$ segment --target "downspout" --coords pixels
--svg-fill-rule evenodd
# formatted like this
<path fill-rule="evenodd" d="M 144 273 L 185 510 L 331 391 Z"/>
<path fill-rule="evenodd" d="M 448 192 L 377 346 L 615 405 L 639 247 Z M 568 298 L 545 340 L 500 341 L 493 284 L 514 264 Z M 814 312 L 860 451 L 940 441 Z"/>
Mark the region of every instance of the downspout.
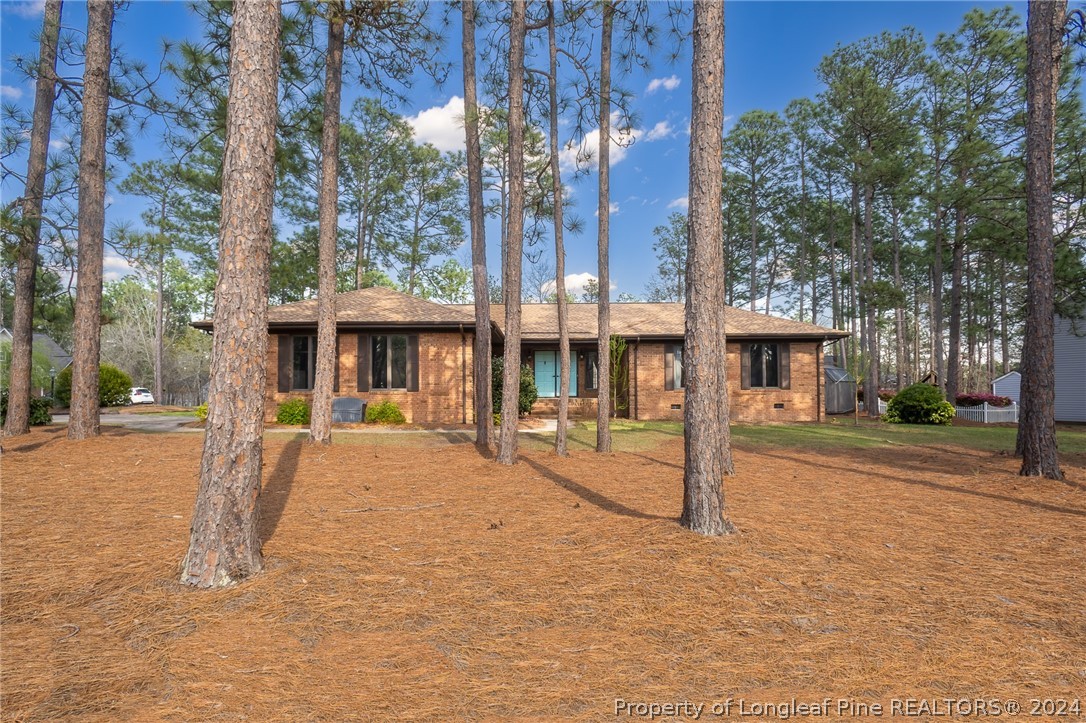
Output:
<path fill-rule="evenodd" d="M 824 347 L 828 340 L 824 337 L 822 343 L 816 346 L 816 422 L 822 423 L 822 413 L 823 409 L 822 398 L 822 387 L 823 381 L 821 369 L 821 361 L 824 351 Z"/>
<path fill-rule="evenodd" d="M 466 342 L 463 324 L 459 324 L 459 328 L 461 340 L 461 354 L 462 376 L 462 392 L 461 396 L 462 406 L 462 423 L 466 425 L 467 421 L 466 407 L 467 403 L 466 392 L 466 381 L 467 377 L 466 368 Z"/>
<path fill-rule="evenodd" d="M 635 421 L 640 419 L 638 409 L 639 404 L 638 383 L 638 368 L 639 346 L 639 335 L 635 339 L 633 371 L 634 381 L 634 386 L 633 393 L 634 397 L 633 406 L 633 417 Z"/>

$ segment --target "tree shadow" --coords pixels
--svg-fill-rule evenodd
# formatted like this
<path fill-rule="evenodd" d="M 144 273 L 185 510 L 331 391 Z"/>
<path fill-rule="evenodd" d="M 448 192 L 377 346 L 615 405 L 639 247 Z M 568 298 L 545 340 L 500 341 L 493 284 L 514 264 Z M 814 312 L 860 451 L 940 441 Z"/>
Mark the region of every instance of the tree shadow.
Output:
<path fill-rule="evenodd" d="M 921 479 L 883 474 L 879 478 L 908 485 L 925 487 L 935 490 L 1011 503 L 1062 514 L 1086 517 L 1086 509 L 1066 507 L 1038 501 L 1025 499 L 998 493 L 972 489 Z M 852 467 L 827 464 L 829 455 L 822 449 L 819 461 L 815 462 L 785 454 L 764 450 L 758 453 L 762 456 L 775 458 L 812 467 L 821 470 L 835 470 L 844 472 L 855 473 L 856 469 Z M 848 450 L 853 458 L 858 457 L 871 456 L 870 451 Z M 873 460 L 885 464 L 885 460 L 879 460 L 876 454 Z"/>
<path fill-rule="evenodd" d="M 549 468 L 531 459 L 522 457 L 521 461 L 558 486 L 570 491 L 588 503 L 593 505 L 600 509 L 611 513 L 636 519 L 649 520 L 677 521 L 676 517 L 665 516 L 646 513 L 628 507 L 555 472 Z"/>
<path fill-rule="evenodd" d="M 66 437 L 56 435 L 67 430 L 65 426 L 60 426 L 40 430 L 43 432 L 54 436 L 39 441 L 23 444 L 16 446 L 8 446 L 11 442 L 16 441 L 19 437 L 8 437 L 3 439 L 5 452 L 13 452 L 25 453 L 30 452 L 57 441 Z"/>
<path fill-rule="evenodd" d="M 275 467 L 262 487 L 260 498 L 260 513 L 259 536 L 264 544 L 273 537 L 284 512 L 292 488 L 299 464 L 301 451 L 304 443 L 304 436 L 299 434 L 286 443 L 279 455 Z"/>
<path fill-rule="evenodd" d="M 684 465 L 665 461 L 643 454 L 639 454 L 634 452 L 628 452 L 629 455 L 643 459 L 652 463 L 673 468 L 681 471 L 685 471 Z"/>

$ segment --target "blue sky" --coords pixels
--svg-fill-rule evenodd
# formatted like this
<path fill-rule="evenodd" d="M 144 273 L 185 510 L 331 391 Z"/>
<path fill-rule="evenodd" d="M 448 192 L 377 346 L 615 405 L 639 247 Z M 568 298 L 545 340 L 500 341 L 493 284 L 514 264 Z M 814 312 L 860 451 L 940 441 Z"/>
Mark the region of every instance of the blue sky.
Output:
<path fill-rule="evenodd" d="M 815 95 L 820 89 L 814 71 L 822 57 L 841 45 L 887 30 L 913 26 L 930 42 L 939 32 L 953 32 L 971 7 L 991 8 L 1009 3 L 963 2 L 851 2 L 746 0 L 727 3 L 725 113 L 730 119 L 756 108 L 781 111 L 794 98 Z M 651 229 L 665 222 L 668 213 L 684 209 L 687 185 L 690 58 L 689 47 L 673 65 L 661 56 L 649 70 L 638 69 L 616 81 L 637 95 L 632 105 L 637 119 L 634 144 L 612 152 L 611 275 L 614 295 L 625 292 L 641 295 L 656 269 Z M 201 27 L 182 2 L 135 1 L 117 16 L 113 42 L 128 54 L 156 64 L 163 40 L 196 39 Z M 422 77 L 408 93 L 409 103 L 399 111 L 415 125 L 417 137 L 446 150 L 463 147 L 463 131 L 456 123 L 463 80 L 457 63 L 443 88 Z M 26 1 L 0 0 L 0 37 L 3 63 L 0 69 L 3 100 L 31 106 L 33 89 L 12 71 L 11 55 L 36 53 L 32 38 L 41 26 L 41 0 Z M 571 182 L 577 212 L 586 222 L 585 232 L 567 240 L 567 269 L 574 283 L 596 274 L 596 177 Z M 111 189 L 107 223 L 136 220 L 140 207 Z M 136 161 L 162 156 L 155 130 L 136 140 Z M 85 4 L 69 0 L 65 4 L 63 25 L 80 30 L 85 29 Z M 458 62 L 460 29 L 458 13 L 447 30 L 447 55 Z M 498 273 L 497 227 L 488 228 L 491 273 Z M 107 279 L 125 272 L 125 262 L 111 254 L 107 260 Z M 344 109 L 361 93 L 356 88 L 345 88 Z M 4 204 L 22 190 L 5 186 L 2 190 Z M 1025 2 L 1012 4 L 1025 21 Z M 554 259 L 550 246 L 544 256 Z M 466 248 L 457 257 L 465 260 Z"/>

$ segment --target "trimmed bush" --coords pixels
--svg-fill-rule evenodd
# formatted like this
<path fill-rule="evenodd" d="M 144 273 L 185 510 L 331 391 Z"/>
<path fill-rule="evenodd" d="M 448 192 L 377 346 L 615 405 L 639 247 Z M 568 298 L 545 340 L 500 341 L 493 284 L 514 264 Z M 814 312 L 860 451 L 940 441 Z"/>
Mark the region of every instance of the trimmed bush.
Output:
<path fill-rule="evenodd" d="M 390 424 L 405 424 L 406 418 L 396 403 L 391 401 L 387 401 L 373 405 L 368 405 L 366 409 L 365 421 L 369 423 Z"/>
<path fill-rule="evenodd" d="M 310 419 L 310 408 L 308 404 L 304 399 L 298 398 L 286 401 L 277 406 L 276 422 L 280 424 L 299 425 L 304 425 L 309 423 Z"/>
<path fill-rule="evenodd" d="M 195 415 L 199 421 L 204 422 L 206 421 L 208 414 L 208 406 L 207 401 L 197 407 L 193 410 Z"/>
<path fill-rule="evenodd" d="M 534 374 L 529 366 L 525 365 L 521 367 L 518 407 L 518 411 L 521 416 L 527 415 L 538 398 L 538 393 L 534 378 Z M 503 378 L 504 359 L 496 356 L 492 361 L 492 395 L 493 411 L 496 415 L 501 413 Z"/>
<path fill-rule="evenodd" d="M 52 421 L 50 411 L 52 400 L 46 397 L 31 397 L 29 407 L 29 424 L 33 426 L 49 425 Z M 4 389 L 0 394 L 0 424 L 6 423 L 6 418 L 8 403 L 8 390 Z"/>
<path fill-rule="evenodd" d="M 895 423 L 948 425 L 955 416 L 954 407 L 943 398 L 939 388 L 923 383 L 919 383 L 907 387 L 890 400 L 887 411 L 883 416 L 883 421 Z"/>
<path fill-rule="evenodd" d="M 101 364 L 99 368 L 99 405 L 103 407 L 122 406 L 130 403 L 131 396 L 130 391 L 133 385 L 131 377 L 116 367 L 108 364 Z M 57 403 L 63 406 L 69 406 L 71 401 L 72 367 L 70 364 L 57 376 L 55 384 L 55 396 Z"/>
<path fill-rule="evenodd" d="M 957 394 L 955 403 L 959 406 L 968 406 L 966 407 L 980 406 L 986 403 L 991 406 L 998 407 L 1008 407 L 1012 402 L 1011 398 L 990 394 Z"/>

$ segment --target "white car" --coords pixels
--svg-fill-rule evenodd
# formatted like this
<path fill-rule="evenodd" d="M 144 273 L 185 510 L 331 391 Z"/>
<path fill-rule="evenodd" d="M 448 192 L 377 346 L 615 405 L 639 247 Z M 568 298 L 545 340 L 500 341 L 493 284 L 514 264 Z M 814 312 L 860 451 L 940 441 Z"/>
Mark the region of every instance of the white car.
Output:
<path fill-rule="evenodd" d="M 154 404 L 155 402 L 153 396 L 147 388 L 130 388 L 130 400 L 131 404 Z"/>

